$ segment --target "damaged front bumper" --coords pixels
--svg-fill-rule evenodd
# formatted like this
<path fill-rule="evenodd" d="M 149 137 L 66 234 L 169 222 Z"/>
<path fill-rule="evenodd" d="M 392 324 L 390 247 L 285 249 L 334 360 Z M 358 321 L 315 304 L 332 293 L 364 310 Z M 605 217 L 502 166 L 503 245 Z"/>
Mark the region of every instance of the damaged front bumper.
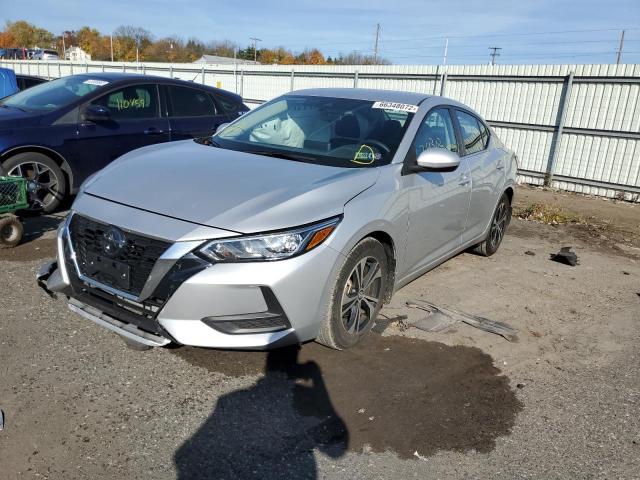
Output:
<path fill-rule="evenodd" d="M 68 308 L 75 313 L 89 320 L 122 336 L 141 344 L 153 347 L 163 346 L 169 344 L 171 340 L 162 336 L 145 331 L 130 323 L 123 322 L 110 316 L 96 308 L 86 304 L 72 297 L 73 290 L 70 284 L 66 282 L 63 276 L 63 270 L 59 269 L 57 260 L 51 260 L 42 265 L 38 270 L 36 277 L 38 286 L 50 296 L 54 298 L 58 295 L 63 295 L 69 299 Z"/>

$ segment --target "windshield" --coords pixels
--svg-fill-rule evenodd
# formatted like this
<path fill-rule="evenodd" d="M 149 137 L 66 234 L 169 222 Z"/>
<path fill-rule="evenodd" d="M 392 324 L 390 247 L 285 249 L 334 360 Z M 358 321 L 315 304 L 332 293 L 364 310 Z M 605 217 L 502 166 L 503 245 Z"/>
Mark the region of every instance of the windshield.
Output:
<path fill-rule="evenodd" d="M 269 102 L 245 115 L 213 137 L 213 143 L 223 148 L 325 165 L 356 168 L 376 167 L 390 163 L 394 155 L 417 106 L 332 97 L 287 95 Z"/>
<path fill-rule="evenodd" d="M 72 76 L 58 79 L 35 86 L 15 94 L 0 101 L 0 106 L 17 108 L 24 111 L 52 111 L 69 104 L 78 99 L 107 84 L 107 80 L 89 78 L 85 76 L 75 77 Z"/>

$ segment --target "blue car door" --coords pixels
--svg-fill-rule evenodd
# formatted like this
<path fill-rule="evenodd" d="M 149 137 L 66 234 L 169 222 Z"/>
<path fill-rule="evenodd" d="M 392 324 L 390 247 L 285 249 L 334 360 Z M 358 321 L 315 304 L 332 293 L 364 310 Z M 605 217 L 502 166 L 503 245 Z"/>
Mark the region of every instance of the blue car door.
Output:
<path fill-rule="evenodd" d="M 229 118 L 214 101 L 212 96 L 206 91 L 192 87 L 172 85 L 166 85 L 169 108 L 169 118 L 171 129 L 171 141 L 210 136 L 214 133 L 219 125 L 228 122 Z"/>
<path fill-rule="evenodd" d="M 154 84 L 137 84 L 117 88 L 103 95 L 83 107 L 100 106 L 108 109 L 108 119 L 99 121 L 82 120 L 82 108 L 78 127 L 77 154 L 83 160 L 79 162 L 77 175 L 83 178 L 102 168 L 120 156 L 132 150 L 152 144 L 169 141 L 170 137 L 168 119 L 161 114 L 158 86 Z"/>

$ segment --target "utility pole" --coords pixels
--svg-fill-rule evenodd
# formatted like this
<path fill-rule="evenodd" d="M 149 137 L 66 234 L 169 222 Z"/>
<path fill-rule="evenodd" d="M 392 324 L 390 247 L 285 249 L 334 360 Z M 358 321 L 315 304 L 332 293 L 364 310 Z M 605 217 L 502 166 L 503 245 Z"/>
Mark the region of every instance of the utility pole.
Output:
<path fill-rule="evenodd" d="M 447 64 L 448 45 L 449 41 L 448 36 L 445 41 L 444 55 L 443 62 L 443 66 Z"/>
<path fill-rule="evenodd" d="M 491 51 L 490 55 L 491 57 L 491 65 L 495 65 L 496 57 L 500 56 L 500 55 L 499 51 L 503 48 L 499 47 L 489 47 L 489 48 Z"/>
<path fill-rule="evenodd" d="M 253 41 L 254 55 L 254 61 L 257 62 L 257 42 L 262 41 L 261 39 L 253 37 L 249 37 L 251 38 L 249 39 Z"/>
<path fill-rule="evenodd" d="M 379 43 L 379 38 L 381 30 L 381 26 L 380 23 L 377 23 L 376 26 L 375 38 L 374 47 L 374 64 L 378 64 Z"/>
<path fill-rule="evenodd" d="M 111 33 L 110 38 L 110 46 L 111 62 L 115 61 L 114 60 L 113 45 L 113 36 Z"/>
<path fill-rule="evenodd" d="M 625 30 L 622 30 L 620 40 L 619 48 L 617 52 L 617 57 L 616 62 L 617 66 L 620 63 L 622 56 L 624 41 L 625 34 Z"/>

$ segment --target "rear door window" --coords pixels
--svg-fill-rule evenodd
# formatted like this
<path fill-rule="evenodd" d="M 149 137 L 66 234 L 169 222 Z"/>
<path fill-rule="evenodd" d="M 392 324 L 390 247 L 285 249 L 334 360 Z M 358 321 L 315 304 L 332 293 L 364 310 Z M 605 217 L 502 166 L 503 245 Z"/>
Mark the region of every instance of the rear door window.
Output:
<path fill-rule="evenodd" d="M 115 90 L 93 101 L 92 104 L 102 105 L 110 109 L 111 117 L 114 121 L 149 118 L 154 118 L 158 116 L 158 99 L 156 85 L 134 85 Z"/>
<path fill-rule="evenodd" d="M 171 100 L 170 116 L 175 117 L 200 117 L 217 115 L 214 103 L 212 99 L 206 92 L 192 88 L 177 86 L 168 86 L 169 95 Z"/>

